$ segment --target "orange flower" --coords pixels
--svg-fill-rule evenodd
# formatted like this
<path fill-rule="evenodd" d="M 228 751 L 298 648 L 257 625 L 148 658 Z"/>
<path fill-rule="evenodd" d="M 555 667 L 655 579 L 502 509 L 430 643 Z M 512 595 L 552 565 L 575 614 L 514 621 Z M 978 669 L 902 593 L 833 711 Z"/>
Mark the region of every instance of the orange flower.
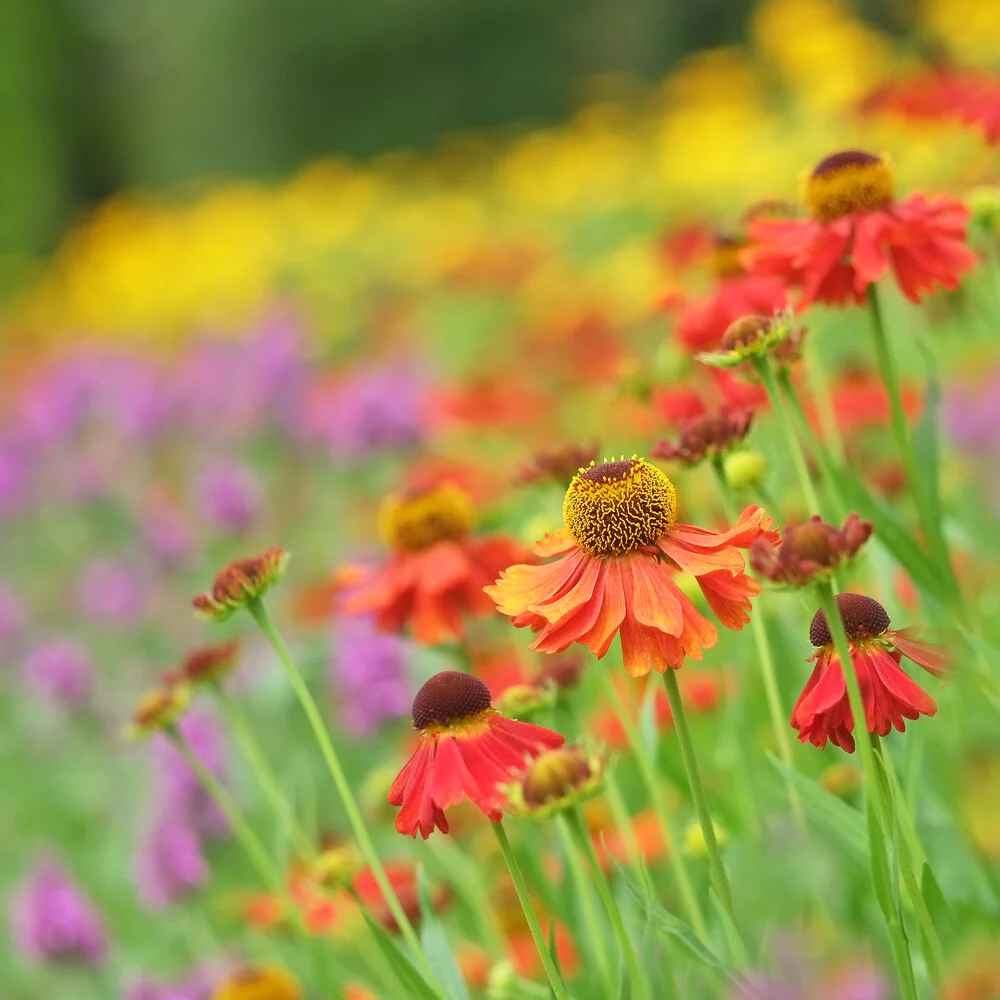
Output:
<path fill-rule="evenodd" d="M 374 613 L 378 626 L 389 631 L 401 631 L 409 624 L 415 640 L 429 645 L 463 636 L 465 615 L 487 613 L 491 605 L 482 592 L 484 585 L 521 552 L 518 546 L 503 537 L 472 537 L 473 505 L 469 495 L 452 483 L 443 483 L 423 491 L 386 498 L 381 511 L 382 532 L 392 552 L 385 564 L 374 569 L 345 600 L 342 610 L 350 614 Z"/>
<path fill-rule="evenodd" d="M 606 654 L 615 636 L 620 634 L 625 668 L 633 677 L 682 666 L 687 656 L 696 659 L 717 641 L 717 631 L 671 578 L 677 567 L 695 576 L 713 612 L 726 627 L 739 631 L 749 620 L 750 598 L 759 592 L 759 584 L 746 574 L 742 549 L 761 536 L 776 538 L 761 507 L 748 506 L 731 529 L 723 533 L 676 523 L 677 497 L 672 483 L 660 470 L 639 458 L 595 464 L 572 479 L 563 505 L 564 527 L 535 545 L 537 555 L 561 557 L 543 566 L 517 565 L 508 568 L 487 592 L 517 627 L 529 626 L 539 633 L 531 647 L 554 654 L 579 641 L 600 658 Z"/>
<path fill-rule="evenodd" d="M 411 863 L 400 861 L 387 863 L 384 867 L 387 878 L 399 901 L 406 916 L 413 926 L 418 926 L 422 915 L 420 905 L 417 868 Z M 357 875 L 354 881 L 354 890 L 365 905 L 374 920 L 391 932 L 398 932 L 398 925 L 371 870 L 365 870 Z M 450 898 L 447 886 L 436 886 L 430 895 L 431 908 L 438 912 L 445 906 Z"/>

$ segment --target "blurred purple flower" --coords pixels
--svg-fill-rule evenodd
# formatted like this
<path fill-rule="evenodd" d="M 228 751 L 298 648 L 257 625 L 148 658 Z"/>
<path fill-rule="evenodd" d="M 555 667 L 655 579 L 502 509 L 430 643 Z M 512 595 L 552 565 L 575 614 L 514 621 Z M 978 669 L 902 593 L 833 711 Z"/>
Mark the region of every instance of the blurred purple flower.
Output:
<path fill-rule="evenodd" d="M 203 884 L 208 876 L 208 866 L 202 848 L 201 837 L 187 817 L 173 812 L 168 808 L 161 813 L 141 841 L 135 863 L 134 875 L 143 904 L 150 909 L 158 910 L 167 907 L 189 891 Z"/>
<path fill-rule="evenodd" d="M 26 502 L 29 490 L 31 468 L 28 456 L 29 452 L 25 445 L 12 436 L 0 437 L 0 517 L 11 515 L 19 511 Z"/>
<path fill-rule="evenodd" d="M 14 902 L 11 916 L 14 941 L 28 960 L 34 963 L 61 961 L 76 961 L 88 964 L 99 964 L 107 954 L 107 938 L 100 916 L 91 904 L 76 886 L 62 865 L 52 856 L 42 856 L 36 862 L 33 871 Z"/>
<path fill-rule="evenodd" d="M 356 372 L 334 389 L 317 393 L 312 399 L 308 418 L 310 431 L 330 448 L 338 459 L 356 461 L 375 451 L 412 447 L 421 441 L 425 432 L 425 383 L 414 371 L 395 366 L 386 366 Z"/>
<path fill-rule="evenodd" d="M 192 532 L 179 509 L 171 502 L 162 496 L 154 495 L 147 500 L 142 511 L 142 530 L 145 542 L 159 560 L 169 566 L 180 566 L 188 561 L 193 551 L 195 543 Z"/>
<path fill-rule="evenodd" d="M 300 422 L 307 368 L 303 353 L 302 328 L 294 310 L 287 306 L 279 304 L 267 311 L 258 323 L 254 336 L 249 339 L 247 347 L 248 365 L 254 376 L 262 405 L 267 413 L 274 417 L 279 425 L 289 431 L 294 431 Z"/>
<path fill-rule="evenodd" d="M 262 491 L 260 481 L 252 470 L 245 466 L 229 461 L 218 461 L 203 469 L 198 478 L 197 488 L 198 496 L 197 507 L 212 526 L 225 533 L 238 533 L 244 531 L 250 524 L 260 508 Z"/>
<path fill-rule="evenodd" d="M 996 371 L 976 385 L 961 384 L 950 387 L 945 396 L 943 408 L 943 419 L 948 432 L 960 447 L 971 452 L 994 454 L 1000 453 L 1000 371 Z"/>
<path fill-rule="evenodd" d="M 385 721 L 406 716 L 410 712 L 413 692 L 409 674 L 406 642 L 398 636 L 378 630 L 370 618 L 343 618 L 336 619 L 334 628 L 332 682 L 337 694 L 340 718 L 345 727 L 354 735 L 365 735 L 376 729 Z"/>
<path fill-rule="evenodd" d="M 145 589 L 137 574 L 122 562 L 108 557 L 96 557 L 85 566 L 78 585 L 78 599 L 80 607 L 87 615 L 104 624 L 120 627 L 126 627 L 135 623 L 142 615 L 145 609 L 146 599 Z"/>
<path fill-rule="evenodd" d="M 27 384 L 20 398 L 19 426 L 34 443 L 49 446 L 68 441 L 80 430 L 85 419 L 87 406 L 87 360 L 80 356 L 72 355 L 63 357 L 44 368 Z"/>
<path fill-rule="evenodd" d="M 228 824 L 218 807 L 205 790 L 200 781 L 173 745 L 163 737 L 153 740 L 155 766 L 159 782 L 160 806 L 164 812 L 184 818 L 199 832 L 208 836 L 220 836 L 228 830 Z M 214 717 L 203 709 L 195 708 L 184 715 L 178 726 L 190 748 L 208 770 L 220 779 L 225 777 L 225 750 L 222 732 Z"/>
<path fill-rule="evenodd" d="M 0 581 L 0 654 L 9 649 L 23 629 L 25 619 L 22 604 L 13 590 Z"/>
<path fill-rule="evenodd" d="M 125 1000 L 210 1000 L 214 987 L 220 976 L 220 969 L 207 967 L 194 972 L 175 983 L 159 983 L 146 979 L 133 984 L 125 996 Z"/>
<path fill-rule="evenodd" d="M 22 678 L 26 685 L 36 691 L 46 699 L 67 708 L 76 708 L 88 699 L 93 682 L 93 662 L 87 650 L 77 642 L 62 638 L 52 638 L 35 647 L 27 653 L 22 664 Z"/>
<path fill-rule="evenodd" d="M 146 441 L 156 435 L 168 418 L 168 401 L 163 389 L 161 373 L 152 363 L 139 357 L 122 354 L 109 354 L 95 359 L 98 363 L 90 380 L 91 406 L 100 420 L 130 440 Z"/>

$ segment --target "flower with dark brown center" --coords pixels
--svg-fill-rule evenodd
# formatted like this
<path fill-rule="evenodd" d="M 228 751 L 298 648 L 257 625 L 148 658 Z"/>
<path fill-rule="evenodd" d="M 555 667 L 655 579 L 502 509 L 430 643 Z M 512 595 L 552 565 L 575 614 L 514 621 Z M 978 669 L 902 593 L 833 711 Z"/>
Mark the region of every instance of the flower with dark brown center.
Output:
<path fill-rule="evenodd" d="M 811 215 L 821 223 L 829 223 L 843 216 L 859 211 L 871 211 L 885 208 L 892 203 L 895 193 L 895 182 L 891 168 L 885 160 L 872 154 L 858 150 L 847 150 L 835 153 L 823 159 L 814 169 L 806 182 L 804 200 Z"/>
<path fill-rule="evenodd" d="M 380 512 L 380 525 L 383 537 L 391 549 L 412 552 L 422 551 L 441 541 L 462 539 L 471 531 L 474 521 L 474 508 L 472 500 L 467 493 L 454 483 L 446 482 L 425 490 L 388 496 L 383 502 Z"/>
<path fill-rule="evenodd" d="M 724 408 L 717 411 L 701 415 L 686 423 L 677 442 L 662 441 L 653 448 L 652 457 L 676 462 L 689 467 L 698 465 L 706 458 L 721 457 L 744 440 L 748 433 L 753 419 L 753 412 L 746 408 Z"/>
<path fill-rule="evenodd" d="M 842 563 L 854 557 L 873 532 L 871 521 L 863 521 L 856 513 L 850 515 L 840 529 L 826 523 L 817 515 L 803 525 L 786 527 L 780 544 L 774 545 L 765 539 L 758 539 L 750 546 L 750 564 L 757 574 L 776 583 L 802 587 L 815 580 L 829 577 Z"/>
<path fill-rule="evenodd" d="M 210 591 L 198 595 L 191 601 L 198 617 L 218 622 L 225 621 L 237 611 L 266 594 L 284 576 L 289 555 L 279 548 L 272 548 L 257 556 L 239 559 L 227 565 L 217 576 Z"/>
<path fill-rule="evenodd" d="M 856 593 L 843 593 L 836 596 L 836 602 L 841 620 L 848 639 L 854 641 L 881 636 L 890 626 L 890 617 L 881 604 L 872 598 Z M 809 637 L 814 648 L 831 644 L 833 641 L 824 609 L 820 608 L 816 612 L 810 624 Z"/>
<path fill-rule="evenodd" d="M 582 468 L 590 464 L 595 460 L 598 450 L 597 443 L 578 445 L 571 445 L 537 451 L 531 457 L 529 461 L 520 467 L 514 478 L 515 485 L 524 485 L 547 482 L 564 484 Z"/>
<path fill-rule="evenodd" d="M 506 789 L 509 807 L 513 813 L 539 819 L 546 818 L 594 795 L 600 789 L 605 769 L 605 761 L 602 755 L 579 745 L 568 745 L 540 755 L 518 774 Z"/>
<path fill-rule="evenodd" d="M 675 523 L 677 508 L 676 490 L 666 475 L 643 459 L 635 457 L 591 465 L 573 478 L 565 495 L 563 513 L 565 527 L 580 547 L 596 557 L 621 556 L 654 543 Z"/>
<path fill-rule="evenodd" d="M 480 714 L 491 707 L 491 696 L 488 688 L 479 678 L 461 671 L 443 671 L 433 676 L 421 687 L 413 701 L 411 718 L 414 728 L 424 731 L 431 726 L 445 727 Z"/>
<path fill-rule="evenodd" d="M 190 693 L 188 688 L 182 685 L 170 685 L 153 689 L 142 695 L 126 728 L 126 737 L 133 739 L 142 739 L 172 727 L 186 710 L 190 702 Z"/>

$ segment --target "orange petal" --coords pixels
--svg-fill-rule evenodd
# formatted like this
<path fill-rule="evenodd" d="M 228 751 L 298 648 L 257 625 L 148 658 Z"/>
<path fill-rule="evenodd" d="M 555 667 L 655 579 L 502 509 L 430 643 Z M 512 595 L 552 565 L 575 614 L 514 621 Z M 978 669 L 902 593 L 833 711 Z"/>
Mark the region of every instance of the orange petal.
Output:
<path fill-rule="evenodd" d="M 626 579 L 626 596 L 630 613 L 637 622 L 673 636 L 679 635 L 683 629 L 683 615 L 681 605 L 676 595 L 678 588 L 673 584 L 666 566 L 662 566 L 654 558 L 638 553 L 623 559 L 622 576 L 629 575 L 631 580 Z"/>
<path fill-rule="evenodd" d="M 543 539 L 535 542 L 532 547 L 532 552 L 541 557 L 550 557 L 564 554 L 577 547 L 577 544 L 567 529 L 563 527 L 545 535 Z"/>
<path fill-rule="evenodd" d="M 575 577 L 581 568 L 583 552 L 572 553 L 549 564 L 539 565 L 518 564 L 505 569 L 496 583 L 483 589 L 497 604 L 498 611 L 509 616 L 515 616 L 527 611 L 530 607 L 559 594 Z"/>

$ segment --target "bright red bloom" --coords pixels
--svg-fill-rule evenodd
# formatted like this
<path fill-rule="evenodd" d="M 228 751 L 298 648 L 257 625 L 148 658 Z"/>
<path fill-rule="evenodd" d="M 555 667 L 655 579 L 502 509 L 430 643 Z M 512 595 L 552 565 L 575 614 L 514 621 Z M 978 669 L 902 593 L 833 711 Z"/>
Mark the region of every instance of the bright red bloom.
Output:
<path fill-rule="evenodd" d="M 576 641 L 588 647 L 600 658 L 606 654 L 616 634 L 621 636 L 624 666 L 633 677 L 682 666 L 686 657 L 701 659 L 702 651 L 717 642 L 716 628 L 697 609 L 672 578 L 678 568 L 695 576 L 710 607 L 725 626 L 738 631 L 749 621 L 750 598 L 759 592 L 759 584 L 745 573 L 744 557 L 740 551 L 761 536 L 776 538 L 761 507 L 749 506 L 730 530 L 723 533 L 676 523 L 676 491 L 667 476 L 641 458 L 593 465 L 572 480 L 564 504 L 564 527 L 535 545 L 537 555 L 562 557 L 543 566 L 515 565 L 507 569 L 487 592 L 518 627 L 530 626 L 538 634 L 531 647 L 549 653 L 560 653 Z"/>
<path fill-rule="evenodd" d="M 788 289 L 784 279 L 774 275 L 740 273 L 722 278 L 712 292 L 702 299 L 687 306 L 678 317 L 676 329 L 678 339 L 686 349 L 693 353 L 712 350 L 718 347 L 725 332 L 732 322 L 747 314 L 760 314 L 769 316 L 788 307 Z"/>
<path fill-rule="evenodd" d="M 1000 80 L 981 81 L 977 86 L 970 87 L 965 97 L 961 111 L 961 116 L 965 121 L 978 126 L 989 143 L 994 144 L 1000 143 Z"/>
<path fill-rule="evenodd" d="M 824 159 L 811 174 L 806 198 L 812 219 L 756 218 L 747 226 L 752 245 L 741 252 L 741 260 L 753 274 L 776 276 L 803 289 L 798 309 L 817 301 L 837 305 L 864 301 L 868 288 L 892 270 L 903 293 L 914 303 L 936 287 L 957 289 L 961 276 L 975 265 L 977 259 L 965 244 L 965 226 L 971 214 L 964 204 L 948 197 L 930 199 L 918 194 L 896 201 L 892 175 L 888 165 L 877 157 L 858 151 L 846 151 Z"/>
<path fill-rule="evenodd" d="M 399 833 L 427 839 L 436 828 L 447 834 L 449 827 L 445 810 L 468 798 L 492 821 L 497 822 L 502 816 L 504 796 L 501 786 L 510 781 L 510 774 L 544 751 L 562 746 L 565 740 L 560 734 L 536 725 L 505 718 L 492 707 L 489 690 L 480 679 L 458 671 L 445 671 L 429 679 L 418 692 L 413 702 L 412 721 L 421 734 L 416 750 L 394 781 L 387 797 L 390 804 L 401 808 L 394 822 Z"/>
<path fill-rule="evenodd" d="M 360 582 L 343 603 L 342 610 L 350 614 L 374 613 L 378 626 L 388 631 L 401 631 L 409 625 L 416 640 L 429 645 L 464 634 L 465 616 L 486 613 L 492 607 L 481 591 L 497 572 L 523 552 L 520 546 L 502 537 L 474 538 L 471 533 L 473 510 L 470 498 L 454 484 L 444 484 L 421 493 L 389 498 L 382 508 L 383 533 L 392 550 L 388 560 Z"/>
<path fill-rule="evenodd" d="M 865 718 L 869 732 L 885 737 L 893 727 L 901 732 L 905 731 L 905 719 L 914 720 L 921 715 L 933 716 L 937 710 L 936 702 L 900 666 L 903 655 L 938 676 L 946 666 L 946 658 L 940 650 L 915 638 L 911 629 L 891 630 L 889 615 L 874 599 L 858 594 L 837 595 L 837 605 L 849 642 L 853 668 L 858 678 L 865 709 Z M 854 721 L 840 659 L 835 649 L 824 612 L 821 608 L 812 619 L 810 638 L 817 651 L 810 660 L 816 660 L 816 665 L 792 712 L 791 725 L 798 731 L 800 741 L 824 748 L 829 740 L 850 754 L 855 750 Z"/>

